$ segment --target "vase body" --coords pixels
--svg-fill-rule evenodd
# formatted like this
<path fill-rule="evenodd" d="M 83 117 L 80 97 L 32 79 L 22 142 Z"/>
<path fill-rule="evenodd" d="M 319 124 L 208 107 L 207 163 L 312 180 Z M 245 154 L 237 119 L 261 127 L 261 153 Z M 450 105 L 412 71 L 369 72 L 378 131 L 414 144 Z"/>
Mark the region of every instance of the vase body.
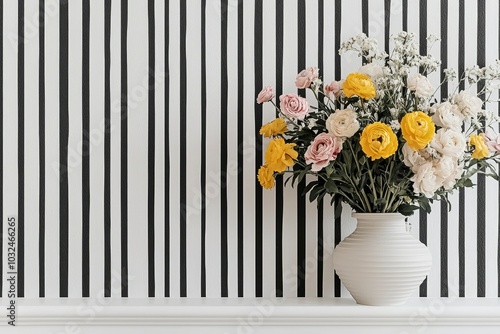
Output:
<path fill-rule="evenodd" d="M 431 255 L 427 247 L 406 231 L 405 217 L 398 213 L 354 213 L 353 217 L 357 219 L 357 226 L 354 232 L 337 245 L 332 254 L 333 264 L 335 270 L 346 287 L 358 304 L 369 305 L 397 305 L 404 304 L 409 297 L 414 293 L 430 271 L 432 260 Z"/>

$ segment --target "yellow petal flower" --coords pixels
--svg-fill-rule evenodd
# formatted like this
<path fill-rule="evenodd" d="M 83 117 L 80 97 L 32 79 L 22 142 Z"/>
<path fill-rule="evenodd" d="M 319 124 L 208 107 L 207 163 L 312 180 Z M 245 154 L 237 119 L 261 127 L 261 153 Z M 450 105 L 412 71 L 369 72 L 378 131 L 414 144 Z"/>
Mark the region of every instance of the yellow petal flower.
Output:
<path fill-rule="evenodd" d="M 258 179 L 262 187 L 266 189 L 270 189 L 274 187 L 275 180 L 273 174 L 273 170 L 269 169 L 267 165 L 262 165 L 264 166 L 261 166 L 258 172 Z"/>
<path fill-rule="evenodd" d="M 474 135 L 474 134 L 470 136 L 469 143 L 470 145 L 474 146 L 474 151 L 472 155 L 472 158 L 477 159 L 481 159 L 487 157 L 490 153 L 482 135 Z"/>
<path fill-rule="evenodd" d="M 298 158 L 298 153 L 292 148 L 297 145 L 293 143 L 285 143 L 284 138 L 274 138 L 269 144 L 266 151 L 265 156 L 266 163 L 268 167 L 272 170 L 280 173 L 286 170 L 286 168 L 294 165 L 294 159 Z"/>
<path fill-rule="evenodd" d="M 387 158 L 393 155 L 397 151 L 398 143 L 397 137 L 391 128 L 391 127 L 386 124 L 377 121 L 376 123 L 370 124 L 363 130 L 360 140 L 360 144 L 364 153 L 373 160 L 371 161 L 381 158 Z"/>
<path fill-rule="evenodd" d="M 265 137 L 268 137 L 275 136 L 283 134 L 288 130 L 287 127 L 286 123 L 282 118 L 278 118 L 262 126 L 259 133 Z"/>
<path fill-rule="evenodd" d="M 411 148 L 415 151 L 422 149 L 429 143 L 431 142 L 435 134 L 435 126 L 433 121 L 431 117 L 424 113 L 420 111 L 409 113 L 404 116 L 401 121 L 401 128 L 403 136 L 406 141 Z"/>
<path fill-rule="evenodd" d="M 350 97 L 356 95 L 365 100 L 367 100 L 376 97 L 376 91 L 375 87 L 373 83 L 369 77 L 363 74 L 355 72 L 356 73 L 349 74 L 345 80 L 342 87 L 345 96 Z"/>

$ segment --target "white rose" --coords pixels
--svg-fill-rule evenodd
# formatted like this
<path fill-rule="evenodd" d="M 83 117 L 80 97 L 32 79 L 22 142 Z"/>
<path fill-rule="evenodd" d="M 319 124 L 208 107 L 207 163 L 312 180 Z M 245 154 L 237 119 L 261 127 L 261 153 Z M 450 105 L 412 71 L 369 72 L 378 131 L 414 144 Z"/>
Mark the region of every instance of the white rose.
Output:
<path fill-rule="evenodd" d="M 337 109 L 334 113 L 330 115 L 326 121 L 326 127 L 329 133 L 336 137 L 344 139 L 352 136 L 360 129 L 360 125 L 357 119 L 357 114 L 350 107 L 345 109 Z"/>
<path fill-rule="evenodd" d="M 447 190 L 452 189 L 455 184 L 457 179 L 460 178 L 463 169 L 458 165 L 457 159 L 448 156 L 444 156 L 434 163 L 435 171 L 438 178 L 442 179 L 443 187 Z"/>
<path fill-rule="evenodd" d="M 413 188 L 415 193 L 424 195 L 429 198 L 433 196 L 435 192 L 441 187 L 442 183 L 442 178 L 437 177 L 435 169 L 432 162 L 427 162 L 419 166 L 413 177 L 409 180 L 413 182 Z"/>
<path fill-rule="evenodd" d="M 461 159 L 465 153 L 466 147 L 466 139 L 464 135 L 460 132 L 450 129 L 440 128 L 436 133 L 433 139 L 430 144 L 430 146 L 443 155 L 452 157 L 457 159 Z"/>
<path fill-rule="evenodd" d="M 457 104 L 460 112 L 465 118 L 476 118 L 478 113 L 481 111 L 483 101 L 476 96 L 469 93 L 465 91 L 461 91 L 460 93 L 454 96 L 454 103 Z"/>
<path fill-rule="evenodd" d="M 370 77 L 374 80 L 380 77 L 384 74 L 382 67 L 374 63 L 370 63 L 361 67 L 358 71 L 358 72 L 366 75 Z"/>
<path fill-rule="evenodd" d="M 461 131 L 461 127 L 464 119 L 463 115 L 461 114 L 457 105 L 449 102 L 442 102 L 444 103 L 436 104 L 430 108 L 430 112 L 435 114 L 431 117 L 435 124 L 443 128 L 447 128 L 452 129 L 456 131 Z"/>
<path fill-rule="evenodd" d="M 426 162 L 425 158 L 418 152 L 420 151 L 415 151 L 410 147 L 409 146 L 406 142 L 403 146 L 402 150 L 404 158 L 404 164 L 412 169 L 413 172 L 416 172 L 420 166 Z"/>
<path fill-rule="evenodd" d="M 415 74 L 408 78 L 408 82 L 407 85 L 410 90 L 415 92 L 415 96 L 423 98 L 427 98 L 431 96 L 433 92 L 433 88 L 428 78 L 418 73 Z"/>

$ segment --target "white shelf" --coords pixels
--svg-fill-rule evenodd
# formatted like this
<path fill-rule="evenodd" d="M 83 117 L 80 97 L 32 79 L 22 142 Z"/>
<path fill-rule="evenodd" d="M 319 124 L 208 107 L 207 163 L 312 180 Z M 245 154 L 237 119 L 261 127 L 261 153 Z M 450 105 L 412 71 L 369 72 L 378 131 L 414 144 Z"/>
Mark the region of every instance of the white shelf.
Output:
<path fill-rule="evenodd" d="M 279 333 L 286 328 L 286 333 L 303 333 L 306 327 L 309 334 L 324 332 L 326 328 L 342 329 L 341 333 L 396 333 L 400 334 L 415 333 L 461 333 L 461 329 L 469 331 L 481 327 L 479 333 L 500 333 L 500 299 L 419 298 L 410 300 L 406 305 L 395 307 L 377 307 L 356 305 L 352 299 L 316 298 L 270 299 L 129 299 L 101 299 L 57 299 L 17 300 L 16 334 L 25 327 L 27 333 L 39 333 L 34 329 L 39 328 L 41 333 L 48 333 L 47 329 L 55 330 L 73 326 L 83 333 L 109 333 L 109 326 L 115 326 L 124 333 L 142 332 L 141 327 L 148 326 L 147 333 L 163 333 L 160 329 L 182 330 L 183 333 L 228 333 Z M 11 326 L 1 328 L 2 333 L 8 333 Z M 1 304 L 4 311 L 8 300 L 2 299 Z M 77 331 L 66 329 L 65 333 L 77 333 Z M 0 325 L 7 325 L 7 321 L 3 320 Z"/>

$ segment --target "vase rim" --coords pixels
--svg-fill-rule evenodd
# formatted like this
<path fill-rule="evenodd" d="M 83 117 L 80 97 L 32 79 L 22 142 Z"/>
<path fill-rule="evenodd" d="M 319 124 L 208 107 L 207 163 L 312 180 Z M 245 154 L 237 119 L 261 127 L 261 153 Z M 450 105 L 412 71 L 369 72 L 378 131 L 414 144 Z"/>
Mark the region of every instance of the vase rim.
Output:
<path fill-rule="evenodd" d="M 406 217 L 400 213 L 361 213 L 353 212 L 352 215 L 353 218 L 360 217 L 376 216 L 377 217 Z"/>

